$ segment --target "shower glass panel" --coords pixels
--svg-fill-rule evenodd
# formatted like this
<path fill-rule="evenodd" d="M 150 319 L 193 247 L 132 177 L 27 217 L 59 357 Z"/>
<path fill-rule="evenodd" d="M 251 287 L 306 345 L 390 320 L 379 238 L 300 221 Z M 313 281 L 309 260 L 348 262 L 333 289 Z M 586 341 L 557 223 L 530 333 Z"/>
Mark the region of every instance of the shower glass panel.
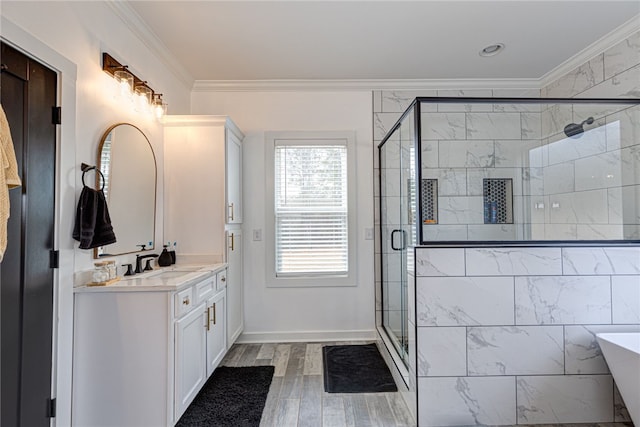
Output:
<path fill-rule="evenodd" d="M 415 245 L 416 190 L 415 185 L 415 150 L 416 144 L 414 120 L 404 120 L 379 147 L 380 169 L 380 208 L 382 260 L 382 325 L 395 347 L 398 354 L 406 366 L 408 354 L 408 314 L 407 310 L 408 280 L 407 251 Z M 408 111 L 408 117 L 413 118 L 412 112 Z"/>
<path fill-rule="evenodd" d="M 570 99 L 418 98 L 416 102 L 420 105 L 421 178 L 421 243 L 446 242 L 533 241 L 640 241 L 640 99 Z M 428 180 L 437 181 L 437 195 L 426 194 Z M 436 213 L 428 214 L 430 206 L 435 206 Z"/>

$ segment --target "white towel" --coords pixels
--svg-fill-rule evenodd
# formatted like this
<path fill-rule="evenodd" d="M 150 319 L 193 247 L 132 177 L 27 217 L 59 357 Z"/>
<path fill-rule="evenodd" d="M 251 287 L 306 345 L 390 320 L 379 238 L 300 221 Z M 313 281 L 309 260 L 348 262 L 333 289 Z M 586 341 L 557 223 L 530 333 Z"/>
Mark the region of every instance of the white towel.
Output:
<path fill-rule="evenodd" d="M 8 190 L 20 186 L 21 182 L 18 172 L 14 148 L 9 126 L 5 113 L 1 104 L 0 106 L 0 182 L 0 261 L 2 260 L 7 244 L 7 222 L 10 215 L 10 203 Z"/>

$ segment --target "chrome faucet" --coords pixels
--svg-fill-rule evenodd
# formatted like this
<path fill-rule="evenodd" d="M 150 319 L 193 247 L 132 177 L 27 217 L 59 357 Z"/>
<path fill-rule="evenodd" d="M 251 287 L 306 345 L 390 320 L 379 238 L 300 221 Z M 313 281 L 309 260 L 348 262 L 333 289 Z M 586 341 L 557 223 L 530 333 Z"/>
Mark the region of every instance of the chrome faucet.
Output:
<path fill-rule="evenodd" d="M 135 274 L 138 274 L 143 272 L 142 264 L 142 260 L 146 258 L 153 258 L 158 257 L 158 254 L 149 254 L 145 255 L 136 255 L 136 263 Z M 145 266 L 144 271 L 151 270 L 152 270 L 150 263 L 150 259 Z"/>

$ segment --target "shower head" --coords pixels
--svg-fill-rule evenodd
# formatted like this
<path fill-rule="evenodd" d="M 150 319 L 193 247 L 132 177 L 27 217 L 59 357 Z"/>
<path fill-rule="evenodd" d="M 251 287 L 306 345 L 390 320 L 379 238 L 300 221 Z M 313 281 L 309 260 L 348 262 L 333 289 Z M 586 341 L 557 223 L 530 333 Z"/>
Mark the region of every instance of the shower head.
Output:
<path fill-rule="evenodd" d="M 579 137 L 584 131 L 584 125 L 586 124 L 591 125 L 594 121 L 594 117 L 589 117 L 583 121 L 579 124 L 571 123 L 565 126 L 564 131 L 567 137 Z"/>

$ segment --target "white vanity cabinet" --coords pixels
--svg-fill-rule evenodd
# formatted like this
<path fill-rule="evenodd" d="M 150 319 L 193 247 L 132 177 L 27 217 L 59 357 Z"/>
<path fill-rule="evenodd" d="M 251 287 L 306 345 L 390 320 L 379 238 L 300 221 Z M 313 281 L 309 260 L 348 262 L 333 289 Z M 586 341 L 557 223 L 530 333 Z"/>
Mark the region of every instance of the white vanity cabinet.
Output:
<path fill-rule="evenodd" d="M 242 142 L 244 135 L 228 116 L 187 115 L 167 115 L 164 120 L 164 209 L 165 225 L 164 234 L 168 240 L 178 241 L 178 256 L 194 255 L 214 257 L 228 264 L 226 311 L 227 347 L 231 346 L 243 330 L 243 310 L 242 237 L 243 206 L 242 199 Z"/>
<path fill-rule="evenodd" d="M 226 353 L 227 348 L 226 344 L 225 313 L 226 288 L 218 284 L 226 282 L 227 271 L 223 270 L 176 295 L 176 309 L 187 314 L 175 321 L 175 411 L 174 418 L 176 422 L 188 407 L 211 374 L 219 364 Z M 184 310 L 192 301 L 197 305 L 193 308 Z"/>
<path fill-rule="evenodd" d="M 215 369 L 219 364 L 226 353 L 227 348 L 226 341 L 226 293 L 223 291 L 217 293 L 207 300 L 206 313 L 207 313 L 206 351 L 206 367 L 207 377 L 211 375 Z"/>
<path fill-rule="evenodd" d="M 227 305 L 228 309 L 227 316 L 227 330 L 228 348 L 234 343 L 241 333 L 244 327 L 243 304 L 243 267 L 242 250 L 243 238 L 242 229 L 238 227 L 232 227 L 227 230 L 227 262 L 228 266 L 227 275 Z"/>
<path fill-rule="evenodd" d="M 217 284 L 226 283 L 227 271 L 223 264 L 207 271 L 189 273 L 192 277 L 186 282 L 148 278 L 122 281 L 108 287 L 76 289 L 74 296 L 74 344 L 72 421 L 74 426 L 116 425 L 121 426 L 173 426 L 188 407 L 226 353 L 226 287 Z"/>
<path fill-rule="evenodd" d="M 238 134 L 228 129 L 225 136 L 225 169 L 226 175 L 225 179 L 226 189 L 226 203 L 227 209 L 226 224 L 241 224 L 243 220 L 242 185 L 242 141 Z"/>
<path fill-rule="evenodd" d="M 175 418 L 176 422 L 193 400 L 207 379 L 207 368 L 206 364 L 207 340 L 206 331 L 203 325 L 203 313 L 205 309 L 205 304 L 200 304 L 191 312 L 175 322 Z"/>

